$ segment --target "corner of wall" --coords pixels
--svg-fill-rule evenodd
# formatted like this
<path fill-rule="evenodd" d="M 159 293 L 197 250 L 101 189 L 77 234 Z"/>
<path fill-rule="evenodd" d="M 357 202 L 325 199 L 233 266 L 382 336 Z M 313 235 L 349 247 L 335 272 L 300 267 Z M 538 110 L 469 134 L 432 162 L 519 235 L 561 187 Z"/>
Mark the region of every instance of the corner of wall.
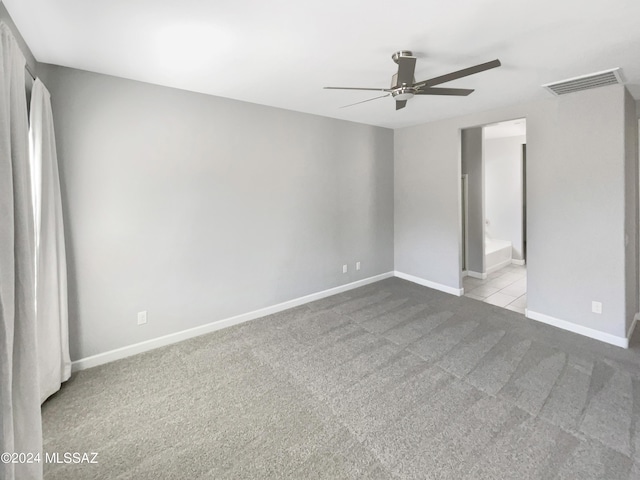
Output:
<path fill-rule="evenodd" d="M 3 2 L 0 0 L 0 21 L 3 21 L 11 30 L 19 45 L 22 52 L 25 57 L 28 66 L 35 74 L 37 71 L 38 63 L 29 47 Z"/>

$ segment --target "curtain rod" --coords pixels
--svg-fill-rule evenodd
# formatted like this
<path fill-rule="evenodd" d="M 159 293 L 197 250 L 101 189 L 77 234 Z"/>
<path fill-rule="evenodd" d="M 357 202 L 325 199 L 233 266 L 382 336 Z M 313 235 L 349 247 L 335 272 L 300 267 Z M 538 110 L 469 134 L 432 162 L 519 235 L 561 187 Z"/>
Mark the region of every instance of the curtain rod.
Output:
<path fill-rule="evenodd" d="M 14 33 L 13 29 L 2 19 L 0 19 L 0 24 L 6 26 L 11 33 L 13 35 L 14 39 L 18 45 L 18 47 L 22 54 L 25 59 L 25 68 L 33 80 L 37 79 L 36 78 L 36 77 L 35 73 L 34 73 L 26 60 L 27 57 L 18 43 L 16 35 Z M 0 0 L 0 5 L 2 5 L 2 0 Z"/>

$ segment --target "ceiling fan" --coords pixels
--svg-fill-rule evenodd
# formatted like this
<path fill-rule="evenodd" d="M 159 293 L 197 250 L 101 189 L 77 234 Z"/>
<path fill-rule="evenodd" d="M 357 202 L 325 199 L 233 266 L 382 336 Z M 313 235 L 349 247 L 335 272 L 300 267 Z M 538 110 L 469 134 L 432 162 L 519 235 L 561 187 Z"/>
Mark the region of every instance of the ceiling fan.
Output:
<path fill-rule="evenodd" d="M 416 60 L 411 51 L 402 50 L 393 54 L 392 59 L 398 66 L 398 71 L 392 78 L 391 87 L 387 89 L 381 88 L 335 87 L 323 87 L 327 89 L 356 90 L 380 91 L 388 92 L 384 95 L 344 106 L 343 108 L 390 96 L 394 97 L 396 104 L 396 110 L 404 108 L 408 100 L 415 95 L 443 95 L 466 96 L 472 93 L 474 89 L 448 88 L 432 88 L 438 85 L 487 70 L 501 66 L 501 62 L 498 59 L 419 82 L 415 82 L 414 75 Z"/>

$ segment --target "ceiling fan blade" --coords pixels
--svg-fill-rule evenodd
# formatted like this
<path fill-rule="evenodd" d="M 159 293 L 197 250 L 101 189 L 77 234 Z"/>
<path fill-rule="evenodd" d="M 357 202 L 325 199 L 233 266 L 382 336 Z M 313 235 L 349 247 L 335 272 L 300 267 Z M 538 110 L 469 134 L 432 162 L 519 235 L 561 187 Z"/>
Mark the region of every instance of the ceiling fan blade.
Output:
<path fill-rule="evenodd" d="M 416 95 L 443 95 L 462 96 L 466 96 L 470 94 L 475 90 L 471 89 L 447 88 L 439 88 L 423 87 L 415 92 Z"/>
<path fill-rule="evenodd" d="M 415 86 L 420 87 L 424 86 L 429 87 L 437 85 L 478 73 L 501 66 L 501 62 L 497 59 L 492 61 L 481 64 L 444 75 L 416 83 Z"/>
<path fill-rule="evenodd" d="M 356 105 L 378 99 L 382 98 L 387 97 L 391 94 L 388 93 L 387 94 L 362 101 L 354 103 L 340 107 L 338 108 L 344 108 Z"/>
<path fill-rule="evenodd" d="M 398 110 L 403 108 L 406 106 L 407 100 L 396 100 L 396 110 Z"/>
<path fill-rule="evenodd" d="M 397 82 L 397 86 L 401 86 L 404 84 L 408 85 L 412 85 L 414 80 L 414 76 L 416 61 L 416 57 L 405 56 L 397 58 L 398 66 Z"/>
<path fill-rule="evenodd" d="M 391 92 L 391 89 L 375 88 L 369 88 L 349 87 L 322 87 L 325 89 L 330 89 L 349 90 L 353 90 L 374 91 L 378 91 Z"/>

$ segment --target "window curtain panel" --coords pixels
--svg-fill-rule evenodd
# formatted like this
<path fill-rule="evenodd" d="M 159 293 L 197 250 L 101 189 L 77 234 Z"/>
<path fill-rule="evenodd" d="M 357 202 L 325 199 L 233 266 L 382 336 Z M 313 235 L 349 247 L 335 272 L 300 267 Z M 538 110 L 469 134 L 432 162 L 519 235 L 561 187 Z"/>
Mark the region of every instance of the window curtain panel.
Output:
<path fill-rule="evenodd" d="M 37 361 L 35 293 L 35 254 L 32 197 L 30 182 L 28 124 L 25 84 L 25 59 L 8 27 L 0 22 L 0 436 L 0 452 L 42 454 L 42 434 Z M 21 464 L 0 462 L 0 478 L 8 480 L 23 480 L 42 479 L 42 463 Z"/>
<path fill-rule="evenodd" d="M 62 382 L 66 381 L 71 376 L 71 363 L 69 353 L 66 259 L 58 166 L 50 94 L 42 82 L 36 78 L 31 95 L 29 139 L 35 223 L 36 259 L 36 306 L 40 403 L 44 402 L 48 397 L 59 390 Z"/>

